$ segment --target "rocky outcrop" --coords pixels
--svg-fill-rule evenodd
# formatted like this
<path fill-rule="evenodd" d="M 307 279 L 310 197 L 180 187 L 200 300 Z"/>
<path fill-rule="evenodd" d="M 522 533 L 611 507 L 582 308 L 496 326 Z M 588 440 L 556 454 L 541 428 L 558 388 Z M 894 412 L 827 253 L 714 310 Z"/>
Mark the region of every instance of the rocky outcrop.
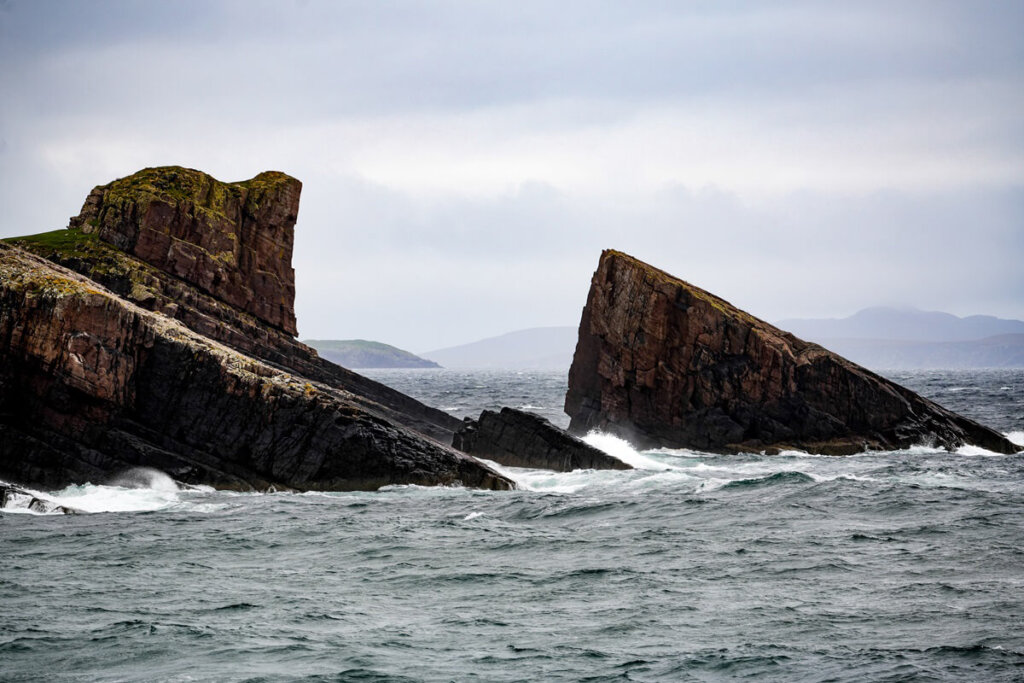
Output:
<path fill-rule="evenodd" d="M 101 481 L 114 472 L 141 465 L 165 471 L 182 482 L 241 490 L 275 488 L 335 490 L 374 489 L 387 484 L 454 484 L 495 489 L 511 488 L 514 484 L 476 460 L 426 438 L 347 398 L 346 392 L 267 364 L 194 332 L 170 317 L 140 308 L 85 277 L 16 248 L 0 244 L 0 479 L 41 487 L 60 487 L 74 482 Z"/>
<path fill-rule="evenodd" d="M 799 449 L 817 453 L 836 454 L 928 444 L 954 449 L 966 443 L 1004 454 L 1020 450 L 999 433 L 947 410 L 819 346 L 800 340 L 700 289 L 622 253 L 605 250 L 594 277 L 580 323 L 579 338 L 570 372 L 565 407 L 574 434 L 597 428 L 617 434 L 641 446 L 679 447 L 724 452 Z"/>
<path fill-rule="evenodd" d="M 145 170 L 92 191 L 79 216 L 72 219 L 70 229 L 11 239 L 11 243 L 81 273 L 138 306 L 176 319 L 192 330 L 266 362 L 324 384 L 340 396 L 382 416 L 447 444 L 461 422 L 444 412 L 427 406 L 404 394 L 319 357 L 315 350 L 293 339 L 294 317 L 292 306 L 294 287 L 291 265 L 291 227 L 298 201 L 299 182 L 280 173 L 268 172 L 242 183 L 222 183 L 198 171 L 173 166 Z M 256 284 L 263 285 L 274 280 L 280 282 L 279 297 L 287 302 L 281 317 L 292 320 L 291 325 L 277 325 L 258 309 L 240 307 Z M 255 244 L 255 248 L 237 248 L 238 256 L 230 256 L 210 244 Z M 170 255 L 152 247 L 167 235 L 175 235 Z M 266 245 L 279 245 L 280 263 L 273 263 Z M 283 198 L 284 208 L 278 207 L 275 198 Z M 224 235 L 248 235 L 234 240 Z M 231 263 L 236 264 L 239 274 L 232 272 Z M 225 217 L 238 215 L 237 223 Z"/>
<path fill-rule="evenodd" d="M 541 416 L 505 407 L 498 413 L 486 409 L 476 421 L 468 419 L 454 437 L 452 446 L 466 453 L 491 460 L 507 466 L 547 469 L 564 472 L 580 469 L 632 469 L 632 467 L 556 427 Z"/>
<path fill-rule="evenodd" d="M 281 172 L 264 172 L 245 182 L 223 183 L 202 172 L 178 167 L 149 168 L 92 190 L 77 217 L 72 218 L 69 227 L 98 235 L 100 239 L 250 314 L 265 323 L 296 336 L 294 272 L 291 265 L 294 228 L 297 219 L 301 182 Z"/>
<path fill-rule="evenodd" d="M 83 511 L 73 507 L 65 506 L 32 492 L 4 483 L 0 481 L 0 510 L 17 510 L 21 509 L 43 514 L 82 514 Z"/>

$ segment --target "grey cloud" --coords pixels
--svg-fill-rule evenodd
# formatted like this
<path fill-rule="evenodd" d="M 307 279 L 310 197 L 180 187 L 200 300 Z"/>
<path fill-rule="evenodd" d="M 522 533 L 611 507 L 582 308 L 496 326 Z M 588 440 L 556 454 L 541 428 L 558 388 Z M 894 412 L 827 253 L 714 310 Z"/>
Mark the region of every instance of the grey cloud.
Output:
<path fill-rule="evenodd" d="M 616 99 L 634 102 L 680 99 L 741 89 L 767 97 L 826 84 L 856 86 L 868 78 L 902 81 L 977 77 L 995 72 L 1020 78 L 1024 46 L 1011 33 L 1024 17 L 1021 7 L 1005 3 L 877 3 L 833 4 L 793 2 L 768 5 L 680 5 L 676 3 L 379 3 L 83 3 L 16 3 L 5 28 L 11 39 L 2 54 L 32 79 L 39 64 L 66 64 L 66 74 L 48 74 L 57 88 L 88 112 L 110 100 L 153 113 L 169 94 L 195 106 L 215 106 L 256 117 L 309 117 L 487 106 L 552 98 Z"/>
<path fill-rule="evenodd" d="M 576 324 L 601 248 L 623 249 L 767 319 L 843 315 L 880 302 L 909 304 L 963 314 L 982 313 L 1023 316 L 1024 275 L 1016 265 L 1024 240 L 1018 226 L 1024 188 L 944 193 L 879 193 L 866 197 L 839 198 L 818 193 L 793 194 L 766 206 L 748 206 L 727 192 L 667 190 L 651 201 L 616 207 L 574 201 L 547 188 L 533 188 L 489 202 L 477 200 L 460 205 L 430 206 L 362 185 L 345 194 L 348 212 L 326 241 L 303 241 L 295 257 L 298 271 L 307 273 L 308 285 L 300 287 L 300 329 L 304 335 L 367 335 L 423 350 L 530 326 Z M 361 264 L 344 257 L 348 246 L 359 250 Z M 361 285 L 365 278 L 387 284 L 369 289 Z"/>

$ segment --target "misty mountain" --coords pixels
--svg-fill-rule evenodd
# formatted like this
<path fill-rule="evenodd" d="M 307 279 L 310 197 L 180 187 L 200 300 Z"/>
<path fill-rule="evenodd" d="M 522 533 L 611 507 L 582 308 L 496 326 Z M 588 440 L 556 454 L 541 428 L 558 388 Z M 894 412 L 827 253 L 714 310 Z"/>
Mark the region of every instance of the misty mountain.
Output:
<path fill-rule="evenodd" d="M 862 310 L 850 317 L 839 319 L 793 319 L 780 321 L 775 325 L 806 340 L 815 342 L 865 367 L 876 369 L 966 368 L 995 367 L 1024 367 L 1024 321 L 1005 319 L 982 315 L 960 317 L 946 313 L 908 308 L 875 307 Z"/>
<path fill-rule="evenodd" d="M 948 342 L 978 340 L 999 335 L 1024 334 L 1024 321 L 997 318 L 992 316 L 976 315 L 961 318 L 947 313 L 907 308 L 874 307 L 862 310 L 849 317 L 838 319 L 790 319 L 779 321 L 774 325 L 801 338 L 820 343 L 824 340 L 845 339 L 866 339 L 929 342 Z"/>
<path fill-rule="evenodd" d="M 447 368 L 479 368 L 549 370 L 569 369 L 577 340 L 578 327 L 545 327 L 520 330 L 462 345 L 421 353 L 422 357 L 436 362 Z"/>
<path fill-rule="evenodd" d="M 821 345 L 865 367 L 876 370 L 889 369 L 929 369 L 1008 368 L 1024 368 L 1024 334 L 995 335 L 978 340 L 951 342 L 917 342 L 901 340 L 854 339 L 827 339 L 818 341 Z"/>

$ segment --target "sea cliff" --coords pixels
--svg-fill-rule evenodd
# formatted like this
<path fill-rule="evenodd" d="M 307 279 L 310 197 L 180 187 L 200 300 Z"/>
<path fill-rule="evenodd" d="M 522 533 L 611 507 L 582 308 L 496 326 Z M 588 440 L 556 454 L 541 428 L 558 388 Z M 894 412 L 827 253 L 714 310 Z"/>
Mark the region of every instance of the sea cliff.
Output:
<path fill-rule="evenodd" d="M 513 483 L 472 458 L 445 446 L 458 423 L 454 418 L 318 357 L 315 351 L 294 340 L 294 272 L 291 266 L 291 246 L 301 184 L 284 174 L 269 171 L 242 183 L 222 183 L 197 170 L 170 167 L 151 169 L 93 190 L 67 230 L 11 240 L 0 249 L 0 478 L 43 487 L 100 479 L 128 466 L 163 468 L 181 481 L 227 488 L 371 489 L 394 483 L 441 484 L 510 488 Z"/>

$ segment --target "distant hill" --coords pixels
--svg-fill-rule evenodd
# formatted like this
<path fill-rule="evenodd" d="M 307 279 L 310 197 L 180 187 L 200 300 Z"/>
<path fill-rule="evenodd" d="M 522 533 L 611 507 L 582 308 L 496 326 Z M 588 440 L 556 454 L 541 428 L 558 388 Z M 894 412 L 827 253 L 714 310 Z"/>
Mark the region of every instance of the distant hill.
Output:
<path fill-rule="evenodd" d="M 815 341 L 823 339 L 877 339 L 925 342 L 945 342 L 977 340 L 999 335 L 1024 334 L 1024 321 L 998 318 L 992 316 L 976 315 L 961 318 L 947 313 L 906 308 L 876 307 L 862 310 L 847 318 L 835 319 L 790 319 L 777 322 L 776 326 L 802 338 Z"/>
<path fill-rule="evenodd" d="M 353 369 L 370 368 L 434 368 L 441 367 L 436 363 L 393 346 L 379 342 L 362 340 L 303 340 L 304 343 L 316 349 L 320 356 L 344 367 Z"/>
<path fill-rule="evenodd" d="M 777 322 L 776 326 L 806 340 L 816 342 L 866 367 L 877 369 L 1024 367 L 1024 322 L 980 315 L 962 318 L 946 313 L 894 308 L 877 307 L 863 310 L 845 319 L 790 319 Z M 569 370 L 578 337 L 578 328 L 566 326 L 524 329 L 466 344 L 420 353 L 422 357 L 439 363 L 447 368 Z"/>
<path fill-rule="evenodd" d="M 906 308 L 875 307 L 863 310 L 849 317 L 840 319 L 793 319 L 778 321 L 775 325 L 806 340 L 815 342 L 857 363 L 870 368 L 887 369 L 1010 367 L 1024 367 L 1024 321 L 979 315 L 960 317 L 946 313 Z"/>
<path fill-rule="evenodd" d="M 814 340 L 823 346 L 865 367 L 876 369 L 917 369 L 940 368 L 958 369 L 1003 367 L 1008 368 L 1024 368 L 1024 333 L 992 336 L 979 340 L 951 342 L 916 342 L 897 340 L 841 339 Z"/>
<path fill-rule="evenodd" d="M 542 327 L 521 330 L 467 344 L 421 353 L 423 357 L 437 362 L 448 368 L 470 368 L 560 370 L 569 371 L 577 339 L 578 327 Z"/>

